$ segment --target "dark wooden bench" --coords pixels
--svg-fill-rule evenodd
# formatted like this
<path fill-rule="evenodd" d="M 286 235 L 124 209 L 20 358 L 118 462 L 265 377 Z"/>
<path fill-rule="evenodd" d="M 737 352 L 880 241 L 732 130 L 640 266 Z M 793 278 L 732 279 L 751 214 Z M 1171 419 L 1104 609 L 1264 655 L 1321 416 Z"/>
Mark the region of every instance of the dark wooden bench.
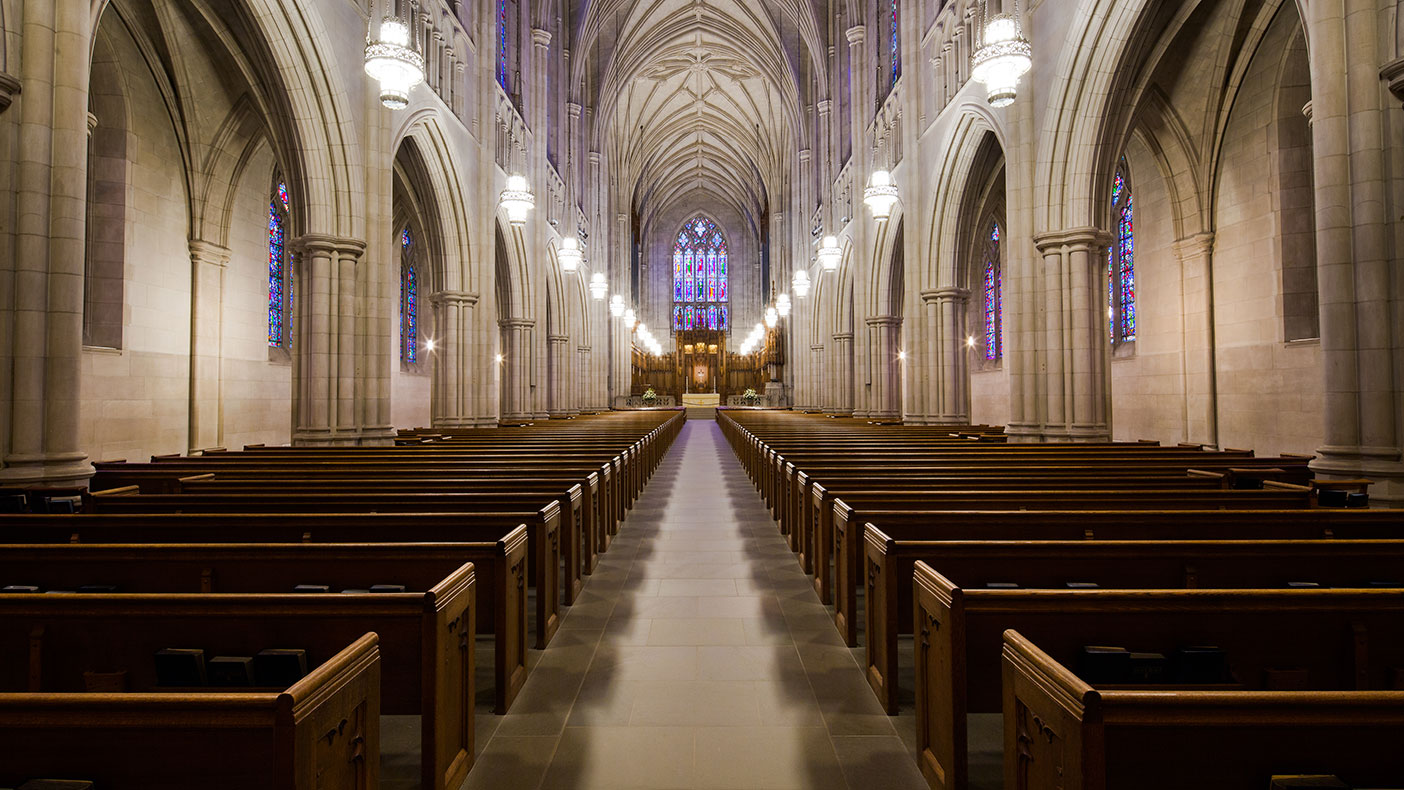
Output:
<path fill-rule="evenodd" d="M 0 544 L 0 586 L 24 585 L 73 590 L 92 584 L 117 587 L 120 593 L 287 593 L 304 584 L 326 584 L 333 592 L 376 584 L 400 584 L 412 590 L 429 590 L 470 561 L 475 570 L 476 633 L 493 638 L 493 700 L 496 713 L 506 714 L 527 678 L 527 619 L 522 587 L 527 541 L 525 527 L 520 527 L 492 542 L 319 544 L 274 543 L 64 544 Z M 191 533 L 209 532 L 204 527 L 190 526 Z"/>
<path fill-rule="evenodd" d="M 1396 638 L 1404 622 L 1404 590 L 1187 590 L 1043 589 L 993 590 L 961 588 L 923 563 L 916 564 L 914 582 L 918 761 L 932 788 L 963 790 L 967 782 L 966 723 L 968 713 L 1001 711 L 1000 651 L 1003 631 L 1013 628 L 1059 656 L 1077 652 L 1085 645 L 1122 645 L 1138 651 L 1162 651 L 1197 645 L 1213 645 L 1227 650 L 1238 682 L 1260 689 L 1269 668 L 1305 668 L 1310 675 L 1353 679 L 1352 688 L 1380 688 L 1404 660 L 1404 641 Z"/>
<path fill-rule="evenodd" d="M 1292 582 L 1314 582 L 1326 587 L 1359 586 L 1370 580 L 1404 579 L 1404 520 L 1400 521 L 1397 540 L 1320 540 L 1274 541 L 1194 540 L 1086 541 L 965 540 L 943 541 L 897 539 L 870 525 L 865 532 L 864 607 L 865 675 L 890 715 L 898 712 L 898 636 L 913 633 L 912 581 L 916 561 L 924 562 L 966 590 L 1014 580 L 1033 588 L 1055 588 L 1080 581 L 1114 589 L 1175 588 L 1280 588 Z"/>
<path fill-rule="evenodd" d="M 1356 787 L 1397 784 L 1404 775 L 1404 689 L 1358 684 L 1350 659 L 1373 665 L 1379 660 L 1351 650 L 1352 623 L 1312 612 L 1308 629 L 1332 641 L 1320 646 L 1293 634 L 1291 624 L 1277 619 L 1287 630 L 1266 643 L 1266 660 L 1281 665 L 1312 665 L 1307 686 L 1300 690 L 1261 690 L 1250 682 L 1243 688 L 1189 688 L 1090 684 L 1078 676 L 1060 639 L 1045 653 L 1043 636 L 1034 641 L 1013 630 L 1003 634 L 1004 786 L 1040 790 L 1099 790 L 1129 786 L 1148 790 L 1268 788 L 1274 774 L 1337 771 Z M 1346 660 L 1327 667 L 1321 648 L 1338 651 Z M 1400 659 L 1397 643 L 1388 657 Z"/>
<path fill-rule="evenodd" d="M 0 693 L 0 783 L 16 786 L 33 776 L 83 776 L 103 790 L 186 790 L 194 784 L 213 790 L 318 790 L 322 788 L 372 788 L 378 786 L 381 665 L 376 634 L 364 634 L 285 689 L 166 689 L 132 683 L 129 693 L 66 692 L 14 690 L 28 686 L 23 676 L 9 678 L 11 688 Z M 174 630 L 165 633 L 171 643 L 182 643 L 184 635 Z M 90 649 L 105 657 L 113 646 L 99 645 Z M 78 662 L 99 656 L 78 654 L 68 657 Z M 151 655 L 133 657 L 150 662 Z"/>

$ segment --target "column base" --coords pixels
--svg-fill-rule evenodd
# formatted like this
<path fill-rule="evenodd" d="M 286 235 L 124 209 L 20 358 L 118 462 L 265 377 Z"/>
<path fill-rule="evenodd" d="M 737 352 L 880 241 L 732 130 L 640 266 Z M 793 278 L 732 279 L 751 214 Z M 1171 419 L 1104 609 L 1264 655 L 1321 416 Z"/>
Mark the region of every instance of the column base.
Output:
<path fill-rule="evenodd" d="M 0 472 L 0 484 L 20 486 L 51 487 L 85 486 L 96 472 L 85 453 L 76 453 L 26 458 L 13 456 L 5 459 L 6 465 Z"/>
<path fill-rule="evenodd" d="M 1398 448 L 1344 447 L 1327 446 L 1318 449 L 1319 457 L 1310 464 L 1310 469 L 1321 479 L 1347 479 L 1364 478 L 1373 481 L 1369 491 L 1372 505 L 1396 507 L 1404 504 L 1404 465 Z"/>

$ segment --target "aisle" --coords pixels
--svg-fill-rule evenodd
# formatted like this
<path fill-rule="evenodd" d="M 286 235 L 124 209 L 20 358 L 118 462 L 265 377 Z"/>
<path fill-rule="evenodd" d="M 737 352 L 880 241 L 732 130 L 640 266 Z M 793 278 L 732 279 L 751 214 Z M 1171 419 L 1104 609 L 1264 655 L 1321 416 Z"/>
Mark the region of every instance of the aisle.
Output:
<path fill-rule="evenodd" d="M 852 653 L 842 644 L 833 625 L 713 421 L 690 421 L 621 529 L 621 533 L 548 650 L 543 653 L 511 714 L 490 722 L 480 717 L 479 741 L 485 743 L 466 788 L 552 788 L 624 790 L 628 788 L 925 788 L 909 752 L 867 687 Z"/>

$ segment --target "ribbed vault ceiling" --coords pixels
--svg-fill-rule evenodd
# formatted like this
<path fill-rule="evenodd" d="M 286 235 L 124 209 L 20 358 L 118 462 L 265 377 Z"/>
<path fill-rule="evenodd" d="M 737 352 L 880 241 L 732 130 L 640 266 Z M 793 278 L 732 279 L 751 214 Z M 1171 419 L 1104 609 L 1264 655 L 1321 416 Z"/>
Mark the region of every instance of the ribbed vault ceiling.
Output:
<path fill-rule="evenodd" d="M 794 155 L 804 145 L 797 74 L 803 57 L 820 66 L 824 50 L 809 0 L 601 0 L 587 8 L 581 31 L 576 85 L 588 86 L 596 110 L 595 143 L 609 156 L 621 200 L 631 202 L 645 224 L 679 206 L 690 211 L 724 203 L 755 223 L 785 190 Z"/>

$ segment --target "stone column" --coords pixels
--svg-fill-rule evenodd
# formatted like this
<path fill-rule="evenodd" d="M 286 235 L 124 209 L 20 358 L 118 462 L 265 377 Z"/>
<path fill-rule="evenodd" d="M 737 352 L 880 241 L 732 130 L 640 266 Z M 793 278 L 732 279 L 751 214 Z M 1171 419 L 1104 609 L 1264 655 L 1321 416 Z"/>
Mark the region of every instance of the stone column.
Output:
<path fill-rule="evenodd" d="M 1323 476 L 1369 477 L 1377 482 L 1371 493 L 1378 502 L 1404 502 L 1404 481 L 1395 376 L 1399 365 L 1392 319 L 1393 267 L 1397 265 L 1391 197 L 1391 144 L 1396 148 L 1398 107 L 1386 108 L 1380 77 L 1398 83 L 1396 63 L 1385 63 L 1396 53 L 1381 51 L 1379 30 L 1386 17 L 1377 0 L 1346 0 L 1342 3 L 1308 3 L 1306 26 L 1311 43 L 1312 119 L 1320 328 L 1325 380 L 1324 443 L 1311 467 Z"/>
<path fill-rule="evenodd" d="M 868 300 L 868 277 L 875 262 L 869 258 L 872 253 L 869 228 L 870 221 L 860 200 L 871 174 L 872 147 L 866 130 L 876 110 L 871 96 L 874 80 L 865 45 L 866 28 L 858 24 L 845 32 L 850 52 L 850 105 L 851 173 L 853 181 L 852 256 L 849 268 L 853 288 L 852 325 L 837 327 L 849 339 L 840 345 L 840 362 L 849 372 L 841 386 L 840 400 L 842 411 L 865 417 L 869 408 L 871 376 L 871 356 L 866 341 L 860 347 L 853 343 L 853 332 L 859 329 Z M 854 375 L 862 372 L 862 382 L 853 382 Z M 837 314 L 841 316 L 845 313 L 841 306 Z"/>
<path fill-rule="evenodd" d="M 947 287 L 921 293 L 929 325 L 933 328 L 931 335 L 935 339 L 924 352 L 933 373 L 933 393 L 936 401 L 930 421 L 936 424 L 965 424 L 969 422 L 969 366 L 970 352 L 966 342 L 967 313 L 970 293 L 967 289 Z"/>
<path fill-rule="evenodd" d="M 1183 350 L 1182 373 L 1185 390 L 1184 441 L 1218 447 L 1215 343 L 1212 278 L 1212 257 L 1215 237 L 1213 233 L 1199 233 L 1176 242 L 1174 249 L 1182 264 L 1182 320 Z"/>
<path fill-rule="evenodd" d="M 1108 385 L 1106 364 L 1105 295 L 1099 286 L 1108 238 L 1106 232 L 1087 228 L 1037 236 L 1034 240 L 1042 256 L 1042 293 L 1044 370 L 1045 418 L 1041 433 L 1044 441 L 1104 441 L 1111 436 L 1107 416 Z"/>
<path fill-rule="evenodd" d="M 550 211 L 549 164 L 547 156 L 548 126 L 548 107 L 551 101 L 548 94 L 549 52 L 552 35 L 547 29 L 533 28 L 531 32 L 532 47 L 529 72 L 523 76 L 530 89 L 525 109 L 525 121 L 532 132 L 529 169 L 534 176 L 533 187 L 538 200 L 537 217 L 523 232 L 531 231 L 526 237 L 525 248 L 531 251 L 528 271 L 534 272 L 540 285 L 527 291 L 534 294 L 533 304 L 527 308 L 544 329 L 546 325 L 547 306 L 546 269 L 550 264 L 547 248 L 548 226 L 546 222 Z M 544 330 L 540 333 L 532 332 L 532 365 L 521 372 L 529 381 L 530 410 L 533 418 L 546 419 L 555 407 L 550 398 L 551 358 Z"/>
<path fill-rule="evenodd" d="M 298 254 L 296 269 L 299 299 L 294 348 L 294 369 L 297 376 L 294 443 L 301 445 L 344 445 L 358 443 L 362 432 L 357 420 L 357 328 L 356 265 L 366 251 L 365 242 L 310 234 L 296 240 L 294 247 Z"/>
<path fill-rule="evenodd" d="M 499 321 L 502 332 L 502 380 L 506 383 L 502 391 L 501 418 L 503 422 L 529 422 L 533 417 L 530 408 L 530 384 L 526 372 L 531 365 L 532 337 L 535 321 L 522 319 L 504 319 Z"/>
<path fill-rule="evenodd" d="M 431 401 L 431 413 L 432 425 L 437 428 L 465 428 L 476 427 L 480 424 L 475 415 L 474 391 L 471 380 L 473 359 L 476 355 L 489 353 L 489 349 L 474 342 L 473 332 L 479 295 L 459 291 L 442 291 L 432 296 L 431 301 L 436 312 L 440 338 L 438 346 L 433 353 L 433 383 Z"/>
<path fill-rule="evenodd" d="M 901 418 L 900 362 L 898 358 L 902 318 L 895 316 L 877 316 L 866 319 L 869 343 L 873 356 L 873 377 L 868 416 L 873 419 L 892 420 Z"/>
<path fill-rule="evenodd" d="M 568 335 L 552 335 L 547 338 L 550 370 L 549 416 L 554 419 L 565 419 L 573 414 L 569 406 L 571 382 L 574 378 L 568 346 L 570 339 Z"/>
<path fill-rule="evenodd" d="M 66 484 L 83 482 L 94 473 L 80 444 L 80 386 L 86 210 L 90 11 L 87 3 L 23 0 L 19 81 L 22 91 L 13 184 L 15 205 L 13 284 L 14 305 L 10 355 L 9 432 L 0 479 L 9 484 Z M 12 95 L 12 83 L 2 92 Z"/>
<path fill-rule="evenodd" d="M 230 251 L 220 245 L 193 239 L 189 245 L 192 269 L 191 333 L 188 450 L 195 451 L 224 445 L 222 354 L 224 289 L 226 268 L 230 258 Z"/>
<path fill-rule="evenodd" d="M 835 395 L 832 413 L 851 414 L 854 410 L 854 368 L 855 364 L 853 350 L 854 334 L 850 333 L 838 333 L 833 336 L 835 351 L 836 363 L 828 373 L 834 377 Z"/>
<path fill-rule="evenodd" d="M 825 344 L 810 344 L 809 376 L 809 387 L 812 394 L 807 407 L 813 410 L 824 411 L 828 405 L 825 375 Z"/>

